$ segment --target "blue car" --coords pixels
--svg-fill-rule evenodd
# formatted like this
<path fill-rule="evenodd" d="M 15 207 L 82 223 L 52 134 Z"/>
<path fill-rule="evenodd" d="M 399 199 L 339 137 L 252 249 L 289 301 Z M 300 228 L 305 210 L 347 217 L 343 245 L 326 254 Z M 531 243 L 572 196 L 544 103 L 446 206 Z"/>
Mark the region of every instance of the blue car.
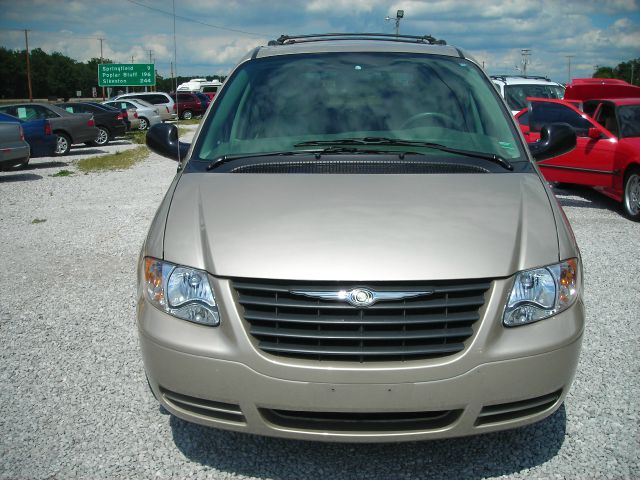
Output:
<path fill-rule="evenodd" d="M 9 123 L 20 123 L 23 129 L 25 138 L 31 149 L 31 157 L 48 156 L 53 156 L 56 148 L 57 140 L 57 136 L 53 134 L 50 122 L 46 119 L 23 120 L 8 114 L 0 113 L 0 122 Z"/>

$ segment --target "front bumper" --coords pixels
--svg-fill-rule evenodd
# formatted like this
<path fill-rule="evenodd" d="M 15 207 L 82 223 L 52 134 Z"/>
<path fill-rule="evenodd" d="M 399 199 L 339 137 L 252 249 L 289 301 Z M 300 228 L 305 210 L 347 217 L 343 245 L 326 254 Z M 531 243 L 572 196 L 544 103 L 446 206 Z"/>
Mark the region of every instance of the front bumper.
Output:
<path fill-rule="evenodd" d="M 440 358 L 406 362 L 360 363 L 317 362 L 272 357 L 256 348 L 246 330 L 228 281 L 210 277 L 217 296 L 222 322 L 219 328 L 202 327 L 164 314 L 139 297 L 138 328 L 144 363 L 152 390 L 162 405 L 175 415 L 189 421 L 219 428 L 271 436 L 312 440 L 362 442 L 406 441 L 461 436 L 519 427 L 545 418 L 559 407 L 567 394 L 577 366 L 582 338 L 584 313 L 581 301 L 555 317 L 526 326 L 506 329 L 501 324 L 503 301 L 513 280 L 496 280 L 490 290 L 474 335 L 463 352 Z"/>
<path fill-rule="evenodd" d="M 363 442 L 407 441 L 453 437 L 483 433 L 522 426 L 541 420 L 555 411 L 563 401 L 573 377 L 580 349 L 581 337 L 571 344 L 552 352 L 523 358 L 483 364 L 460 376 L 436 381 L 408 383 L 354 384 L 293 381 L 263 375 L 240 363 L 195 356 L 168 349 L 142 336 L 141 343 L 146 369 L 153 392 L 162 405 L 173 414 L 188 421 L 219 428 L 270 436 L 311 440 Z M 362 427 L 332 424 L 326 412 L 342 412 L 352 417 L 381 414 L 391 419 L 403 412 L 415 412 L 413 423 L 391 421 Z M 427 423 L 418 420 L 435 412 L 435 421 Z M 314 426 L 301 411 L 318 420 Z"/>

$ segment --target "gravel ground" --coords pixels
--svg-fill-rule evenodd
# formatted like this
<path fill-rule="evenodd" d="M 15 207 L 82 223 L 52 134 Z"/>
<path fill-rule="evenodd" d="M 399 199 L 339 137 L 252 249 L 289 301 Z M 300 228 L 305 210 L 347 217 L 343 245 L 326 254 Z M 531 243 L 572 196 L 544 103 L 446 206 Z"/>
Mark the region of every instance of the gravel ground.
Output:
<path fill-rule="evenodd" d="M 547 420 L 522 429 L 469 438 L 404 444 L 348 445 L 287 441 L 219 431 L 189 424 L 162 411 L 147 390 L 134 326 L 135 261 L 150 221 L 175 171 L 175 163 L 154 155 L 129 170 L 64 177 L 50 177 L 62 168 L 71 169 L 81 149 L 72 156 L 59 159 L 34 159 L 28 170 L 0 174 L 0 478 L 268 478 L 272 479 L 581 478 L 640 478 L 640 347 L 640 296 L 637 279 L 640 268 L 640 226 L 621 217 L 615 203 L 587 189 L 556 190 L 572 224 L 582 251 L 586 274 L 585 299 L 588 321 L 577 377 L 564 407 Z"/>

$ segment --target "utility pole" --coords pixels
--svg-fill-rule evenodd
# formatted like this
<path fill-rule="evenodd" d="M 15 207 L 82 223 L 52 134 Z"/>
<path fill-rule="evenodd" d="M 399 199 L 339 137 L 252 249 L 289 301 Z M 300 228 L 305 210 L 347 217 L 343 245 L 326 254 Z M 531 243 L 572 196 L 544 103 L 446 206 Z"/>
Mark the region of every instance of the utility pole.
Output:
<path fill-rule="evenodd" d="M 571 59 L 576 56 L 574 55 L 566 55 L 565 57 L 567 58 L 568 62 L 568 79 L 567 83 L 570 83 L 571 81 Z"/>
<path fill-rule="evenodd" d="M 150 64 L 153 63 L 152 60 L 152 51 L 150 48 L 149 53 L 149 62 Z M 145 92 L 147 92 L 148 91 L 146 86 L 145 87 Z M 150 89 L 149 91 L 152 91 L 153 86 L 152 88 L 150 85 Z M 155 73 L 155 68 L 154 71 Z"/>
<path fill-rule="evenodd" d="M 26 29 L 24 30 L 25 34 L 26 54 L 27 77 L 28 83 L 29 102 L 33 102 L 32 87 L 31 81 L 30 62 L 29 50 L 28 41 L 28 31 L 30 31 Z"/>
<path fill-rule="evenodd" d="M 521 49 L 522 61 L 522 66 L 523 74 L 526 78 L 527 74 L 527 65 L 530 64 L 531 49 Z"/>
<path fill-rule="evenodd" d="M 102 65 L 103 61 L 103 38 L 98 38 L 98 39 L 100 42 L 100 62 Z M 102 100 L 105 101 L 105 89 L 103 85 L 102 90 Z"/>
<path fill-rule="evenodd" d="M 175 4 L 175 0 L 172 0 L 173 25 L 173 40 L 174 54 L 175 74 L 175 84 L 173 78 L 173 73 L 172 76 L 172 87 L 173 91 L 177 93 L 177 77 L 178 73 L 177 68 L 177 56 L 176 33 L 176 27 Z M 176 107 L 176 111 L 179 119 L 179 112 Z M 176 106 L 177 108 L 177 103 Z"/>

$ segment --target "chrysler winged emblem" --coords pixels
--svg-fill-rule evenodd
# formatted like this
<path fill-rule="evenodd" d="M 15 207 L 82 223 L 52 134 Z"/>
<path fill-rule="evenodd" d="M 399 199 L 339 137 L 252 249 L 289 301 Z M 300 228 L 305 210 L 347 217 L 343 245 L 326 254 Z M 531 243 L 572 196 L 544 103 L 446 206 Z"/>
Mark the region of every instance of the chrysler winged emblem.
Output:
<path fill-rule="evenodd" d="M 410 291 L 376 291 L 366 288 L 355 288 L 351 290 L 293 290 L 289 293 L 327 300 L 344 301 L 356 307 L 368 307 L 380 301 L 400 300 L 419 296 L 432 294 L 434 290 Z"/>

